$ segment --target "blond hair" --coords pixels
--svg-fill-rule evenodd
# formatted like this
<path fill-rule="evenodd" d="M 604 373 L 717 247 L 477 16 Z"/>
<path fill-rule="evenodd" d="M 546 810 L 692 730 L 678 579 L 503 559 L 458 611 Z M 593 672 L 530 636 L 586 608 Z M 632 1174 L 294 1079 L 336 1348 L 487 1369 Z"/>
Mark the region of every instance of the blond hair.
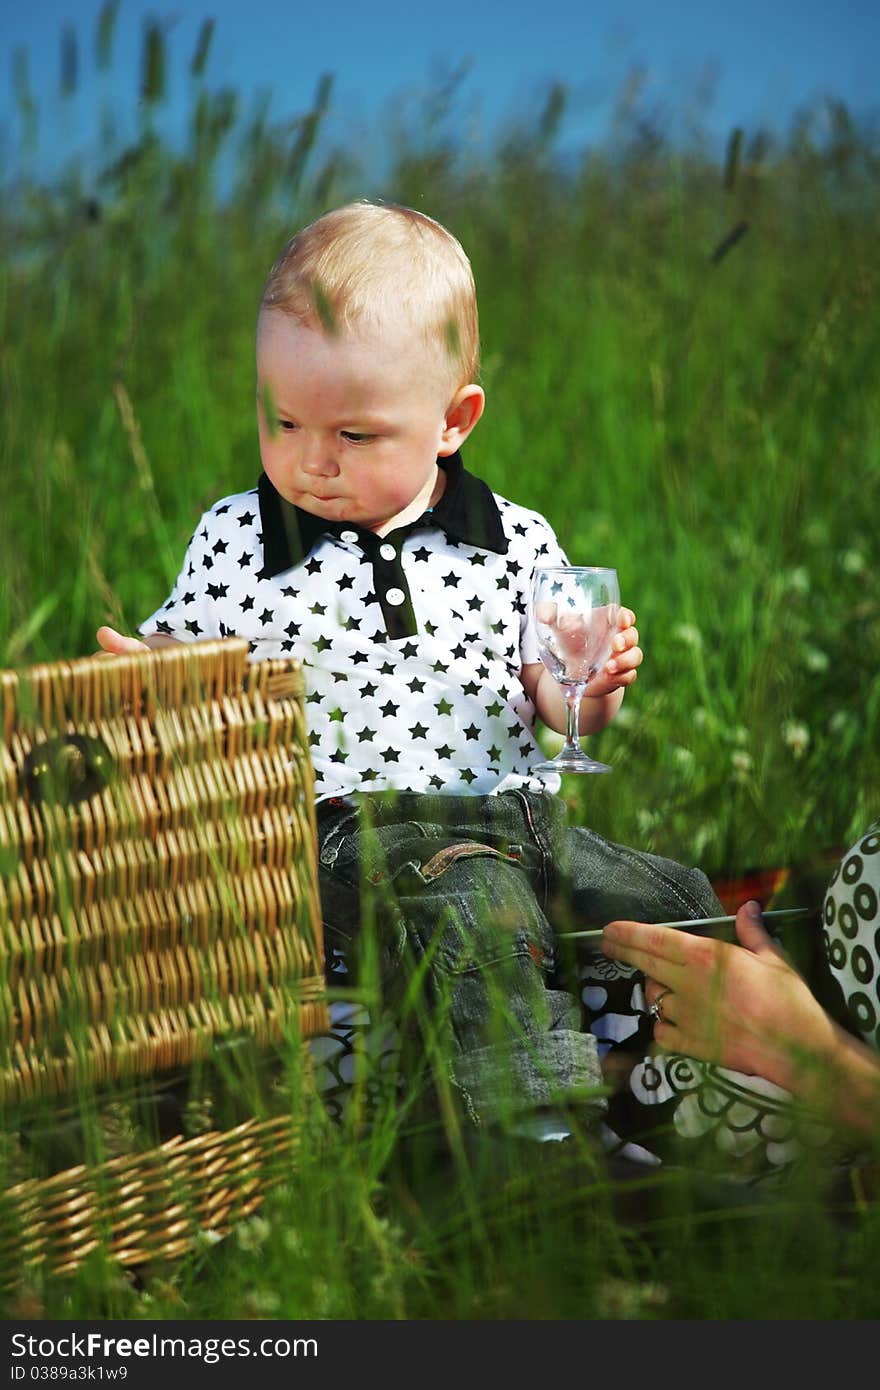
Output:
<path fill-rule="evenodd" d="M 429 347 L 442 349 L 444 368 L 454 390 L 479 378 L 479 333 L 476 294 L 470 262 L 457 239 L 438 222 L 408 207 L 363 200 L 329 211 L 295 235 L 287 244 L 268 275 L 259 310 L 280 310 L 303 324 L 333 333 L 354 327 L 381 328 L 393 321 L 415 330 Z"/>

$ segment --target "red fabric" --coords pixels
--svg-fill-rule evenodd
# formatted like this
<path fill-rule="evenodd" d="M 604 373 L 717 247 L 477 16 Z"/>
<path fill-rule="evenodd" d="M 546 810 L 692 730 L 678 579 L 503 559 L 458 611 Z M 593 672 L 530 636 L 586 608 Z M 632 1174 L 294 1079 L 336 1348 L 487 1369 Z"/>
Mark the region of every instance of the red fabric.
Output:
<path fill-rule="evenodd" d="M 790 871 L 788 867 L 770 868 L 752 870 L 740 877 L 713 881 L 713 888 L 727 913 L 735 913 L 740 905 L 749 899 L 755 899 L 764 907 L 785 884 L 789 876 Z"/>

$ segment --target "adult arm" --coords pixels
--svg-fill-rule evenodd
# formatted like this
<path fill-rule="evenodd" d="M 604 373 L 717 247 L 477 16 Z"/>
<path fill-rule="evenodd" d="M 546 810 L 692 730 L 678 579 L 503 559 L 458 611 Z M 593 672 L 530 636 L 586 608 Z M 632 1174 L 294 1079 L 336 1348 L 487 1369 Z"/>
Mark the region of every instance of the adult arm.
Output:
<path fill-rule="evenodd" d="M 613 921 L 603 930 L 602 951 L 610 958 L 624 961 L 644 971 L 649 1002 L 665 989 L 661 1018 L 655 1022 L 654 1039 L 660 1050 L 689 1055 L 767 1079 L 792 1092 L 839 1123 L 855 1130 L 880 1132 L 880 1057 L 833 1021 L 766 933 L 757 903 L 745 903 L 735 918 L 739 945 L 721 942 L 673 929 L 629 921 Z"/>

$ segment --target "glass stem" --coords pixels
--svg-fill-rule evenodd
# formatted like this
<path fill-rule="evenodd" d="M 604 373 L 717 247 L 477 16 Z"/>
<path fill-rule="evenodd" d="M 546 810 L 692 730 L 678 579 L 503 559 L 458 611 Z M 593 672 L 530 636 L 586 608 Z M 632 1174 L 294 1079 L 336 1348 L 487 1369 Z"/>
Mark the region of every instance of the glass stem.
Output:
<path fill-rule="evenodd" d="M 568 684 L 563 687 L 566 707 L 566 752 L 581 753 L 578 733 L 579 711 L 583 691 L 583 687 L 579 684 Z"/>

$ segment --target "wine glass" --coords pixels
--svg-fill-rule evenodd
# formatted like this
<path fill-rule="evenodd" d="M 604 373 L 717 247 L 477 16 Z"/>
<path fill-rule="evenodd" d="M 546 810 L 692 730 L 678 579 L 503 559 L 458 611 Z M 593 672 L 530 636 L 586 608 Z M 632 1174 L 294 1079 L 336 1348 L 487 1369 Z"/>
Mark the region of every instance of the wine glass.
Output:
<path fill-rule="evenodd" d="M 610 767 L 587 756 L 580 748 L 577 731 L 580 703 L 585 688 L 602 668 L 611 655 L 613 638 L 617 628 L 620 602 L 617 571 L 600 567 L 556 566 L 536 569 L 533 578 L 531 602 L 541 660 L 562 688 L 566 704 L 567 727 L 564 746 L 556 757 L 536 766 L 535 771 L 588 773 L 611 772 Z"/>

